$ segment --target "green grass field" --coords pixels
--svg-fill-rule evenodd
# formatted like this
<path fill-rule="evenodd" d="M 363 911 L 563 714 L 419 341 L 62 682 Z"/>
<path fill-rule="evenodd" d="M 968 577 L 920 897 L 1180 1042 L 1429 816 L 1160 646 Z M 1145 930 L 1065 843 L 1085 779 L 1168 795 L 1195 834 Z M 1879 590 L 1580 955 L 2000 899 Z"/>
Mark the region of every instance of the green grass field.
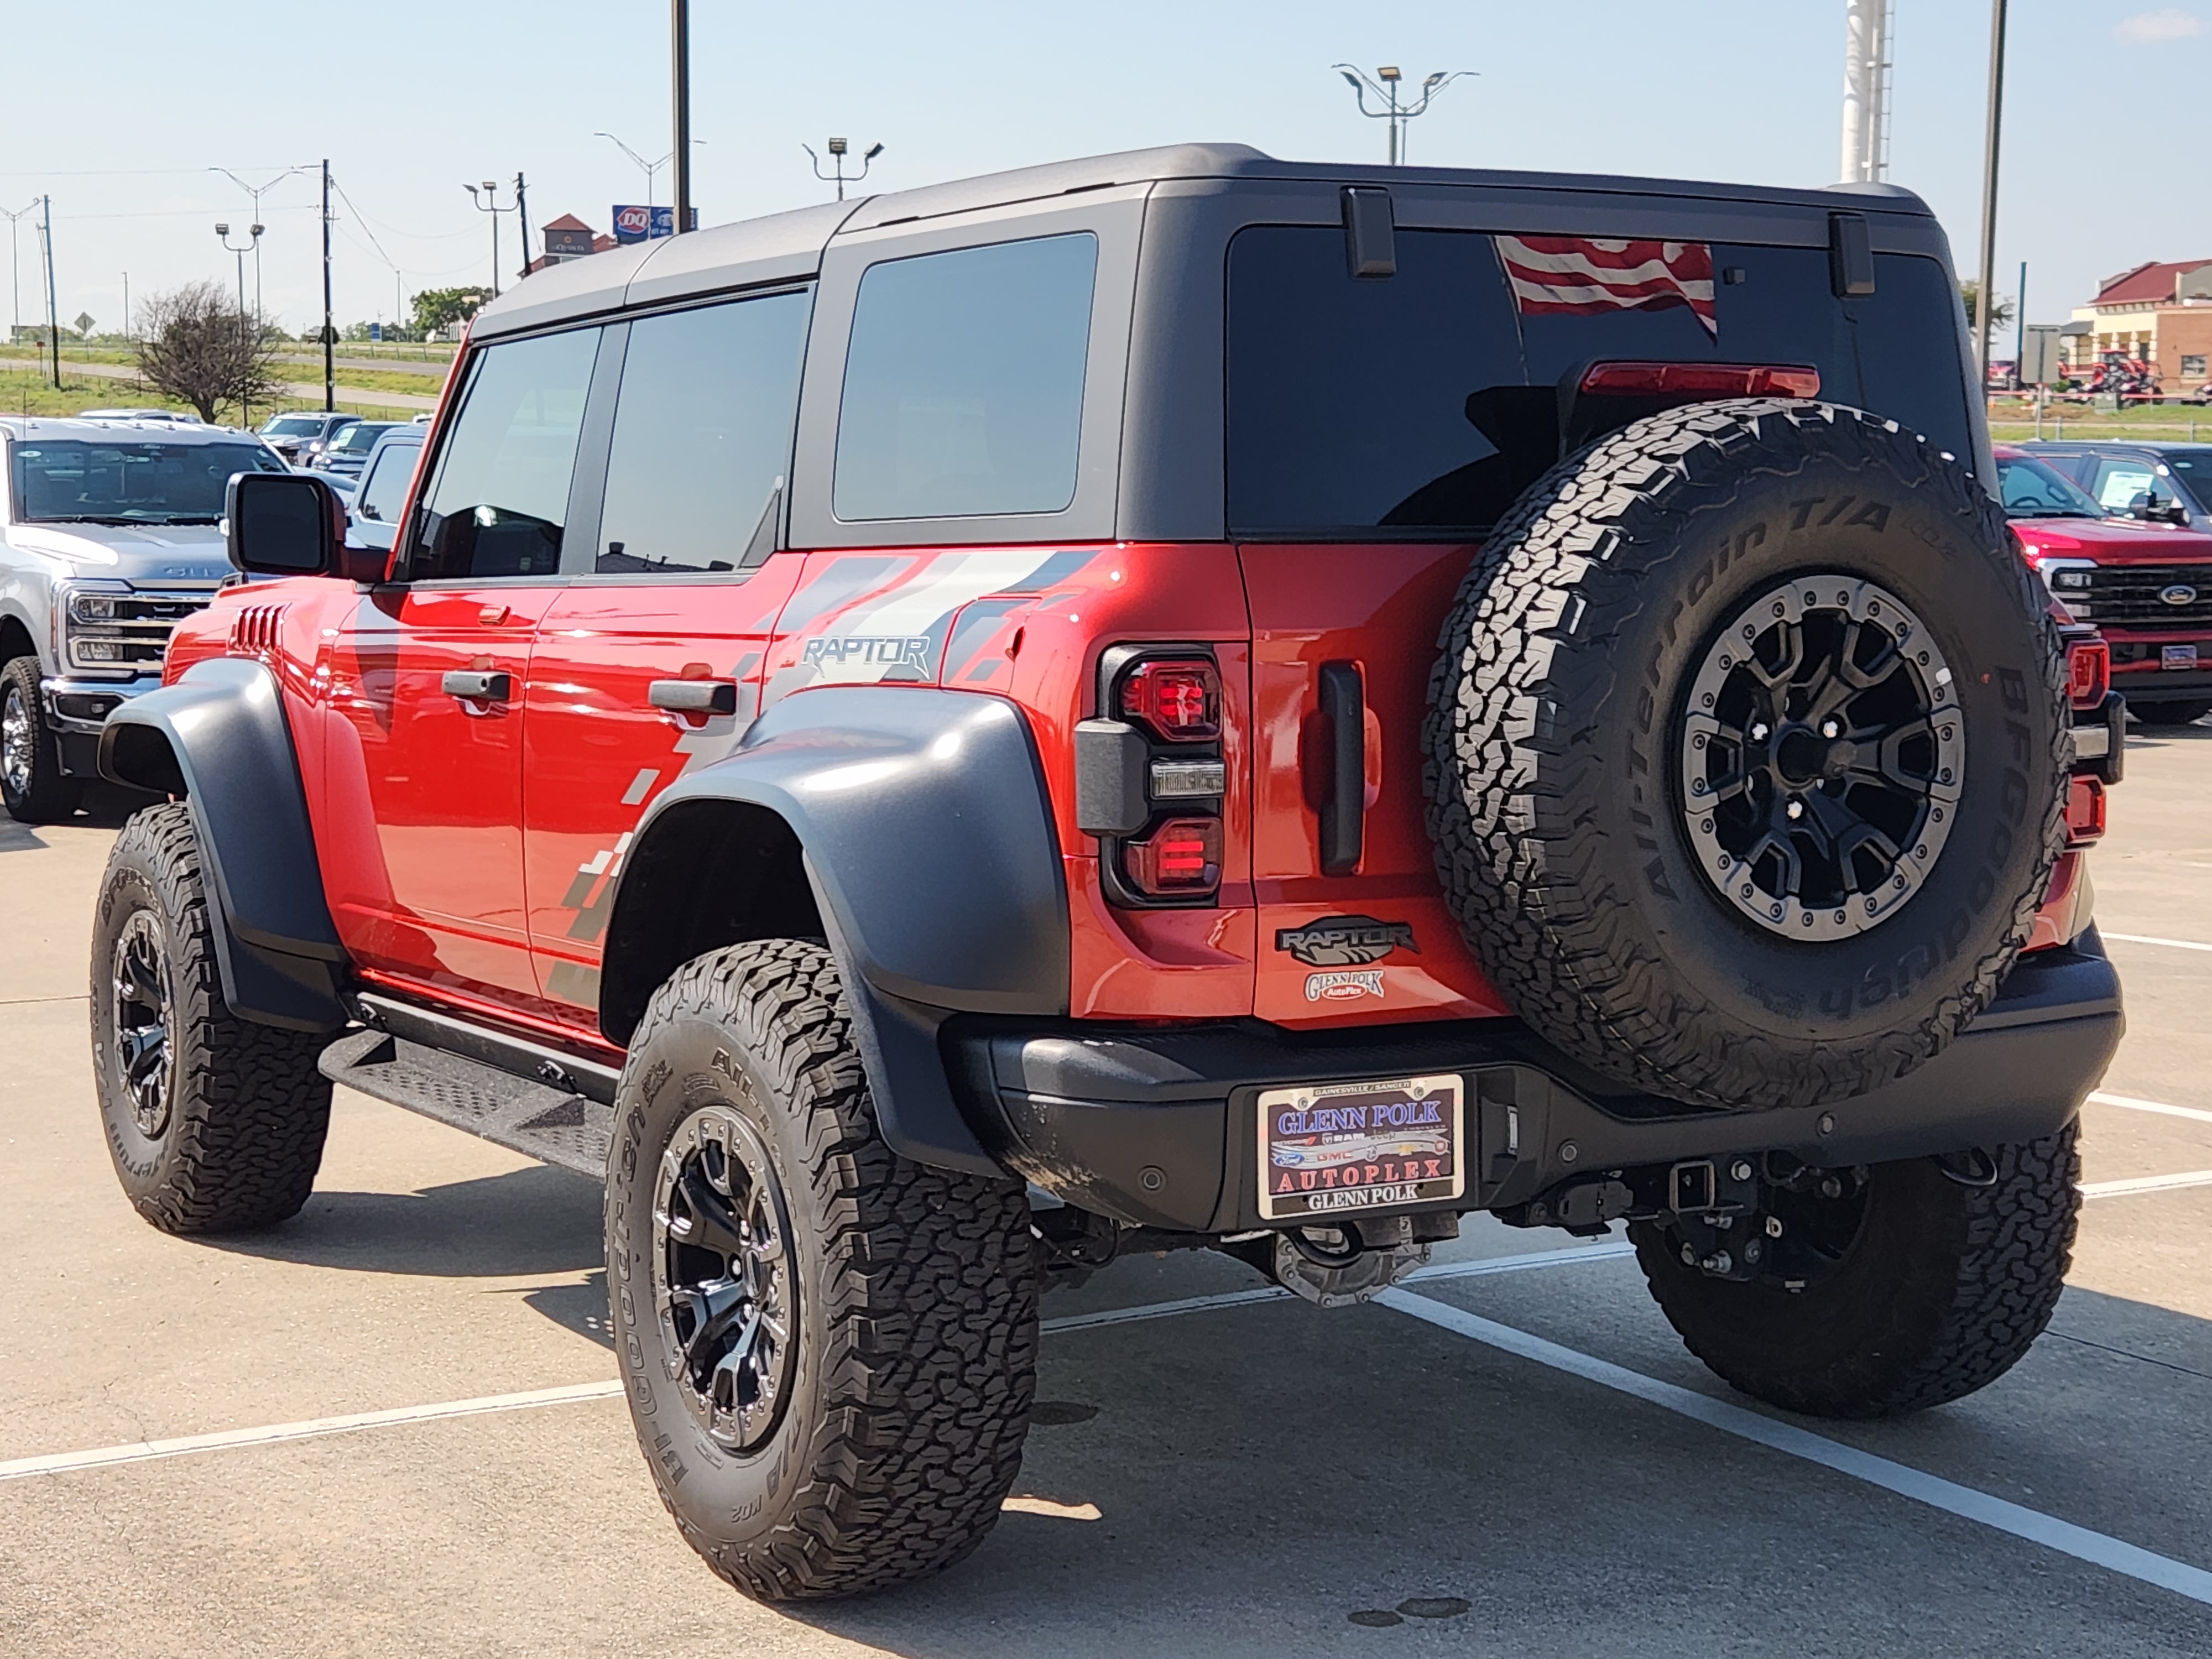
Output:
<path fill-rule="evenodd" d="M 67 416 L 93 408 L 121 407 L 164 408 L 190 414 L 189 406 L 131 380 L 71 374 L 65 348 L 63 368 L 63 388 L 56 391 L 43 371 L 0 361 L 0 415 Z M 370 418 L 409 421 L 416 411 L 341 400 L 337 407 L 343 412 Z M 252 412 L 255 426 L 275 410 L 321 408 L 320 398 L 281 398 L 267 407 L 257 404 Z M 236 410 L 220 411 L 222 418 L 235 423 Z"/>

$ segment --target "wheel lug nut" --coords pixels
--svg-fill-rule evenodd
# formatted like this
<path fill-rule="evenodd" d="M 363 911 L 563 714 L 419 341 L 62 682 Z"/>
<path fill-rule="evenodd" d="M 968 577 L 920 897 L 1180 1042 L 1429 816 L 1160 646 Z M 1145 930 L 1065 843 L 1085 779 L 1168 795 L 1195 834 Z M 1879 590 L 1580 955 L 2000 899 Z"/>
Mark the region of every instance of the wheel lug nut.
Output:
<path fill-rule="evenodd" d="M 1753 742 L 1763 742 L 1769 735 L 1769 727 L 1763 722 L 1755 722 L 1750 729 L 1749 735 Z"/>
<path fill-rule="evenodd" d="M 1787 817 L 1793 821 L 1801 818 L 1804 810 L 1802 801 L 1794 798 L 1788 802 L 1786 808 Z"/>
<path fill-rule="evenodd" d="M 1836 720 L 1831 719 L 1823 722 L 1821 728 L 1821 734 L 1824 738 L 1832 739 L 1839 735 L 1840 726 Z"/>

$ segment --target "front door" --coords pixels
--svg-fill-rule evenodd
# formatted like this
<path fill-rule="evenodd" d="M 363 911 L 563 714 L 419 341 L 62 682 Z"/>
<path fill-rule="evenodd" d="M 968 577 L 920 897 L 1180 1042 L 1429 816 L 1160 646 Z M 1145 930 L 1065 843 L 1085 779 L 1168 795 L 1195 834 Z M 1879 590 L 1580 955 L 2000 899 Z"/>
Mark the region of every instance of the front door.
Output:
<path fill-rule="evenodd" d="M 794 290 L 646 317 L 626 325 L 597 532 L 570 548 L 571 584 L 546 617 L 531 668 L 522 766 L 528 924 L 539 990 L 551 1016 L 588 1035 L 596 1033 L 599 967 L 613 893 L 633 832 L 656 796 L 684 772 L 722 757 L 758 712 L 763 648 L 804 558 L 773 552 L 795 420 L 810 295 Z"/>
<path fill-rule="evenodd" d="M 524 899 L 522 772 L 526 688 L 539 623 L 560 592 L 562 542 L 599 331 L 594 328 L 492 345 L 473 352 L 459 414 L 443 439 L 404 547 L 400 580 L 362 595 L 331 642 L 325 681 L 326 818 L 336 836 L 325 877 L 338 927 L 352 957 L 368 974 L 507 1006 L 537 996 Z"/>

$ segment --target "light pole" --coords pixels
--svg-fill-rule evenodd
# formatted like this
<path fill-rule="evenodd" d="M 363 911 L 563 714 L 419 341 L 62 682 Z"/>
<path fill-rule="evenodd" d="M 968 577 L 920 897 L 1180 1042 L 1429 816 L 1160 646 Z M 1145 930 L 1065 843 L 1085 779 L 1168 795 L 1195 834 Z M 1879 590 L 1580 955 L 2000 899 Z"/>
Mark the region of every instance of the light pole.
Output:
<path fill-rule="evenodd" d="M 647 182 L 648 210 L 653 205 L 655 191 L 654 180 L 658 171 L 672 159 L 673 151 L 655 161 L 650 161 L 611 132 L 600 131 L 592 135 L 611 141 L 645 173 Z"/>
<path fill-rule="evenodd" d="M 11 343 L 21 325 L 20 304 L 20 273 L 16 226 L 21 218 L 36 212 L 40 206 L 39 198 L 33 198 L 24 209 L 18 210 L 0 210 L 0 214 L 4 214 L 10 224 L 11 288 Z"/>
<path fill-rule="evenodd" d="M 1986 403 L 1990 343 L 1991 338 L 1999 152 L 2007 6 L 2007 0 L 1992 0 L 1990 70 L 1986 117 L 1984 195 L 1981 217 L 1978 300 L 1976 320 L 1976 365 L 1984 382 L 1979 393 Z"/>
<path fill-rule="evenodd" d="M 234 247 L 228 240 L 230 227 L 227 222 L 218 222 L 214 228 L 224 249 L 234 253 L 237 263 L 237 286 L 241 348 L 248 346 L 247 319 L 243 297 L 243 261 L 247 252 L 256 252 L 264 228 L 258 222 L 249 226 L 249 243 Z M 250 428 L 250 405 L 242 393 L 240 398 L 241 425 Z"/>
<path fill-rule="evenodd" d="M 516 210 L 514 204 L 500 205 L 496 200 L 497 185 L 495 181 L 487 180 L 480 184 L 465 184 L 465 188 L 469 193 L 475 206 L 490 216 L 492 235 L 492 296 L 495 301 L 500 295 L 499 279 L 500 265 L 498 221 L 500 214 Z"/>
<path fill-rule="evenodd" d="M 1403 105 L 1399 102 L 1401 72 L 1396 66 L 1381 66 L 1373 80 L 1347 64 L 1334 65 L 1355 91 L 1360 112 L 1368 118 L 1386 119 L 1389 124 L 1388 161 L 1392 167 L 1401 163 L 1405 151 L 1404 130 L 1407 123 L 1426 112 L 1435 94 L 1454 80 L 1476 71 L 1433 72 L 1422 81 L 1419 101 Z M 1383 102 L 1383 108 L 1368 109 L 1364 99 L 1370 90 Z"/>
<path fill-rule="evenodd" d="M 263 196 L 285 179 L 307 169 L 298 167 L 288 168 L 257 188 L 226 168 L 217 167 L 210 169 L 222 173 L 248 193 L 252 201 L 252 217 L 259 221 L 258 204 Z M 261 272 L 257 240 L 253 251 L 256 265 L 256 301 L 254 315 L 258 325 L 263 315 Z"/>
<path fill-rule="evenodd" d="M 845 158 L 848 152 L 848 142 L 845 137 L 833 137 L 826 141 L 827 152 L 833 158 L 834 172 L 828 174 L 821 173 L 819 158 L 810 145 L 801 144 L 811 160 L 816 177 L 825 181 L 834 180 L 836 186 L 836 199 L 842 203 L 843 199 L 846 183 L 856 183 L 865 179 L 872 161 L 885 148 L 880 142 L 873 145 L 861 156 L 860 173 L 849 176 L 844 173 Z"/>

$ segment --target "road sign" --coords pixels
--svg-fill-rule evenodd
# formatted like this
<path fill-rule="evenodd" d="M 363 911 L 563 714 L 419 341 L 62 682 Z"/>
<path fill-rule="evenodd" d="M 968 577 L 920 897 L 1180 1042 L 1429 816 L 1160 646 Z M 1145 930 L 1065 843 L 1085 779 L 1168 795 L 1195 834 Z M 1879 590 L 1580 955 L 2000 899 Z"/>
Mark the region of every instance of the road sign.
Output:
<path fill-rule="evenodd" d="M 2022 356 L 2020 366 L 2020 382 L 2023 386 L 2047 385 L 2063 377 L 2060 354 L 2061 326 L 2057 325 L 2029 325 L 2025 329 Z"/>
<path fill-rule="evenodd" d="M 618 243 L 631 244 L 654 238 L 670 236 L 675 234 L 674 209 L 671 206 L 617 205 L 612 209 L 614 234 Z"/>
<path fill-rule="evenodd" d="M 96 320 L 88 313 L 81 313 L 74 320 L 74 325 L 80 334 L 88 333 Z"/>

